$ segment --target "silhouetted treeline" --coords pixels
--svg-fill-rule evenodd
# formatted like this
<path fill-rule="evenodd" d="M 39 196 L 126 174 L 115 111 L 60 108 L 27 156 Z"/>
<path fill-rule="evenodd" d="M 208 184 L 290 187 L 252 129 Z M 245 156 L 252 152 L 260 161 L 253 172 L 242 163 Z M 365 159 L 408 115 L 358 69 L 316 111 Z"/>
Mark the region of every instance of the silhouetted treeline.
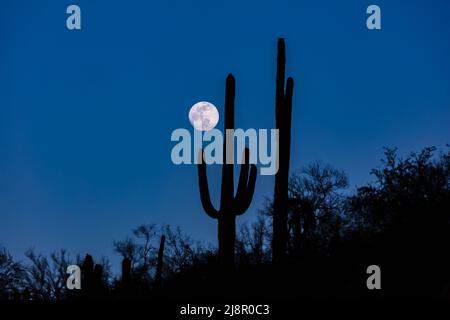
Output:
<path fill-rule="evenodd" d="M 193 240 L 178 228 L 174 229 L 168 226 L 144 225 L 137 227 L 131 236 L 122 241 L 114 241 L 114 249 L 123 259 L 121 274 L 111 275 L 109 262 L 104 258 L 95 259 L 89 255 L 71 258 L 64 249 L 45 257 L 30 250 L 26 254 L 29 263 L 15 261 L 5 248 L 0 250 L 0 294 L 2 299 L 31 299 L 35 300 L 117 298 L 177 298 L 263 297 L 267 298 L 398 297 L 449 297 L 450 285 L 450 161 L 450 150 L 436 155 L 435 148 L 427 148 L 402 159 L 398 157 L 395 150 L 387 149 L 381 166 L 371 172 L 375 180 L 351 193 L 348 189 L 348 180 L 344 172 L 319 162 L 312 164 L 289 178 L 286 259 L 282 267 L 272 264 L 272 245 L 273 199 L 269 199 L 252 223 L 241 225 L 236 234 L 235 253 L 235 268 L 224 275 L 216 248 L 208 248 Z M 366 287 L 366 267 L 372 264 L 379 265 L 382 271 L 382 291 L 369 291 Z M 69 264 L 78 264 L 82 270 L 82 290 L 66 290 L 66 269 Z"/>

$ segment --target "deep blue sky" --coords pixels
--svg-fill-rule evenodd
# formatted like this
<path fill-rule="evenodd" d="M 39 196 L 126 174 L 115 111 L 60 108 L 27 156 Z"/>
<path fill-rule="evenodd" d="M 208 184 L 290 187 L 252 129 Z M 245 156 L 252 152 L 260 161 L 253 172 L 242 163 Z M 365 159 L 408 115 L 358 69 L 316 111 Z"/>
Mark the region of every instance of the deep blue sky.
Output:
<path fill-rule="evenodd" d="M 354 187 L 370 180 L 369 171 L 379 164 L 383 146 L 397 146 L 402 154 L 431 145 L 444 147 L 450 137 L 450 0 L 330 1 L 210 1 L 187 0 L 167 1 L 34 1 L 2 0 L 0 9 L 0 243 L 19 257 L 31 245 L 44 254 L 63 247 L 74 253 L 112 256 L 112 241 L 122 239 L 138 224 L 155 222 L 178 225 L 195 238 L 215 242 L 216 223 L 202 211 L 198 193 L 196 167 L 174 165 L 170 162 L 170 133 L 177 127 L 191 128 L 187 117 L 190 106 L 200 100 L 212 101 L 222 111 L 226 73 L 232 72 L 237 78 L 236 121 L 237 127 L 272 128 L 274 124 L 274 90 L 276 43 L 277 37 L 285 37 L 287 45 L 287 73 L 295 78 L 291 172 L 314 160 L 322 160 L 346 171 Z M 273 178 L 259 176 L 253 205 L 240 220 L 252 219 L 266 196 L 272 194 Z M 382 31 L 368 31 L 365 25 L 366 7 L 377 3 L 382 9 Z M 66 8 L 71 3 L 80 5 L 82 12 L 82 31 L 66 30 Z M 220 176 L 210 177 L 210 185 L 217 200 Z"/>

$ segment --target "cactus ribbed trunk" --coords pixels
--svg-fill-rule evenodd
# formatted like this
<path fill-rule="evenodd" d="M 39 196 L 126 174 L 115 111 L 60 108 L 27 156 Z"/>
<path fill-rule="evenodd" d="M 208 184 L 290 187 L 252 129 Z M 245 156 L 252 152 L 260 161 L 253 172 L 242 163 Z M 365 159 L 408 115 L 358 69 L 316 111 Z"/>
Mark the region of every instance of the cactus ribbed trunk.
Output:
<path fill-rule="evenodd" d="M 285 48 L 285 43 L 283 39 L 278 39 L 278 46 L 276 82 L 275 116 L 276 120 L 276 127 L 279 131 L 278 156 L 278 171 L 275 177 L 273 212 L 273 240 L 272 247 L 273 261 L 276 263 L 281 263 L 285 260 L 287 247 L 288 233 L 287 225 L 288 199 L 289 166 L 290 158 L 291 130 L 292 105 L 293 85 L 293 78 L 288 78 L 285 91 L 285 65 L 286 61 Z"/>

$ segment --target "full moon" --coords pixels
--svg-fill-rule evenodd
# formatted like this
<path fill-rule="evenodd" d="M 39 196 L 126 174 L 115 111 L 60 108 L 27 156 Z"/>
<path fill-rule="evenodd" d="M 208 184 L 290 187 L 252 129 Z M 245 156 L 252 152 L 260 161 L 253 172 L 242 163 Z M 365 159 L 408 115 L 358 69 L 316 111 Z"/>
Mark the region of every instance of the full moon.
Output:
<path fill-rule="evenodd" d="M 192 106 L 189 112 L 189 118 L 190 122 L 195 129 L 201 131 L 208 131 L 214 128 L 217 124 L 219 120 L 219 114 L 217 108 L 211 103 L 204 101 L 200 101 L 202 102 L 198 102 Z"/>

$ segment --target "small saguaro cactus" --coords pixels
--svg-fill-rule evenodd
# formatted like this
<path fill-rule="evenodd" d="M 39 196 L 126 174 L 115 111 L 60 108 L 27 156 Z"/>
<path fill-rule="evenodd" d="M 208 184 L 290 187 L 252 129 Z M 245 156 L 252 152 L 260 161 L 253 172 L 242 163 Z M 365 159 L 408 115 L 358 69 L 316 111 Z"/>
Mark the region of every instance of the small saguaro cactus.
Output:
<path fill-rule="evenodd" d="M 158 290 L 161 288 L 162 273 L 163 263 L 164 250 L 166 237 L 165 235 L 162 235 L 160 239 L 160 244 L 158 252 L 157 263 L 155 278 L 155 289 Z"/>
<path fill-rule="evenodd" d="M 88 254 L 87 254 L 84 259 L 82 267 L 82 275 L 83 275 L 81 288 L 82 287 L 83 291 L 87 292 L 91 292 L 92 290 L 92 284 L 94 265 L 94 261 L 92 256 Z"/>
<path fill-rule="evenodd" d="M 131 282 L 131 263 L 130 259 L 126 258 L 125 257 L 122 261 L 122 275 L 121 279 L 123 286 L 129 286 Z"/>
<path fill-rule="evenodd" d="M 94 295 L 98 295 L 102 293 L 104 288 L 103 281 L 103 267 L 99 264 L 94 265 L 94 261 L 91 255 L 87 254 L 83 262 L 82 273 L 83 271 L 82 289 L 86 296 L 89 297 Z"/>
<path fill-rule="evenodd" d="M 285 259 L 288 236 L 287 224 L 288 206 L 288 192 L 289 172 L 291 133 L 292 103 L 294 81 L 290 76 L 287 80 L 285 89 L 285 67 L 286 59 L 284 39 L 279 39 L 278 44 L 276 82 L 276 90 L 275 109 L 276 127 L 279 131 L 278 171 L 275 177 L 274 197 L 273 208 L 273 230 L 272 257 L 274 262 L 281 262 Z"/>
<path fill-rule="evenodd" d="M 247 210 L 251 203 L 255 187 L 257 172 L 256 166 L 252 164 L 250 169 L 249 158 L 249 150 L 245 147 L 244 156 L 244 162 L 241 167 L 240 175 L 237 190 L 235 195 L 234 188 L 234 165 L 226 162 L 227 156 L 228 135 L 225 134 L 223 149 L 223 159 L 221 189 L 220 205 L 219 209 L 214 208 L 210 197 L 206 169 L 206 165 L 203 158 L 203 149 L 200 155 L 200 162 L 198 166 L 199 180 L 199 186 L 202 205 L 208 216 L 218 220 L 219 263 L 226 268 L 232 268 L 234 265 L 234 252 L 236 232 L 236 216 L 241 215 Z M 224 129 L 235 129 L 234 105 L 235 95 L 235 80 L 233 75 L 229 74 L 226 80 L 225 103 L 225 120 Z"/>

